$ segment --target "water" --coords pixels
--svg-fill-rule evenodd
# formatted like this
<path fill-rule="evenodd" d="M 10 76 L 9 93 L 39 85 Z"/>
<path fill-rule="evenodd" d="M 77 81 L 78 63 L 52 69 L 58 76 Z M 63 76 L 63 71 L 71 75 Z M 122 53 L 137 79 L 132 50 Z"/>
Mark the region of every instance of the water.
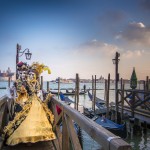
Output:
<path fill-rule="evenodd" d="M 132 124 L 131 124 L 128 122 L 127 121 L 128 127 L 130 132 L 125 140 L 126 141 L 132 146 L 133 150 L 150 150 L 150 129 L 147 130 L 147 134 L 146 132 L 145 134 L 143 128 L 142 131 L 135 134 L 132 131 Z M 85 131 L 82 131 L 83 137 L 84 137 L 83 142 L 83 149 L 86 150 L 96 150 L 101 148 L 101 146 L 94 141 Z M 80 105 L 82 105 L 86 107 L 91 108 L 92 104 L 92 103 L 89 99 L 88 95 L 87 94 L 85 95 L 80 95 L 79 100 L 80 98 Z M 74 88 L 75 86 L 74 82 L 73 84 L 60 84 L 60 88 Z M 97 90 L 96 93 L 97 97 L 104 99 L 104 90 Z M 110 90 L 110 102 L 114 102 L 115 98 L 115 94 L 114 90 Z M 91 83 L 80 83 L 80 89 L 83 89 L 83 87 L 85 84 L 87 89 L 92 88 Z M 58 88 L 58 84 L 50 83 L 50 88 L 52 89 L 56 89 Z M 0 97 L 8 93 L 7 90 L 0 89 Z M 104 83 L 97 83 L 97 87 L 96 88 L 100 89 L 104 89 Z M 8 85 L 8 83 L 6 82 L 0 82 L 0 87 L 7 87 Z M 114 89 L 114 84 L 110 84 L 110 89 Z M 46 91 L 46 83 L 45 81 L 43 86 Z M 125 87 L 127 89 L 129 89 L 129 84 L 126 84 Z M 70 99 L 74 100 L 74 96 L 69 96 Z M 141 89 L 142 89 L 143 86 L 141 85 L 137 87 Z M 13 84 L 12 82 L 11 85 Z"/>
<path fill-rule="evenodd" d="M 9 92 L 8 87 L 8 82 L 0 82 L 0 87 L 6 87 L 6 89 L 0 89 L 0 97 L 1 97 L 7 94 L 8 95 L 9 94 L 8 90 Z M 11 83 L 11 87 L 12 85 L 14 83 Z"/>

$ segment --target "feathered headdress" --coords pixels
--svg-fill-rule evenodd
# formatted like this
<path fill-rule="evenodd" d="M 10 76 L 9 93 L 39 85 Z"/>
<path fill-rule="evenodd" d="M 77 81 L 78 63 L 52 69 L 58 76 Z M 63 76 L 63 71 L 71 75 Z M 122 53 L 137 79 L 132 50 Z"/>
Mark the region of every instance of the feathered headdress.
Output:
<path fill-rule="evenodd" d="M 48 71 L 48 74 L 51 74 L 51 71 L 48 66 L 43 65 L 45 64 L 40 64 L 37 62 L 33 62 L 33 63 L 30 68 L 31 70 L 35 71 L 36 75 L 38 76 L 44 71 Z"/>
<path fill-rule="evenodd" d="M 27 63 L 25 63 L 21 61 L 22 62 L 18 62 L 17 65 L 17 70 L 22 71 L 27 71 L 28 70 L 28 66 Z"/>

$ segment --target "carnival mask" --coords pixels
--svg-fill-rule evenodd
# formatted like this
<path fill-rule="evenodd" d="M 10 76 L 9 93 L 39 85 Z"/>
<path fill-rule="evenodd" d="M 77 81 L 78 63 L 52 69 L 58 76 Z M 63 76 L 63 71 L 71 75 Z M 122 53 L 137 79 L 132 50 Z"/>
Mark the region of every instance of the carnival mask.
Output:
<path fill-rule="evenodd" d="M 34 80 L 36 77 L 35 73 L 33 72 L 29 72 L 29 78 L 30 80 Z"/>
<path fill-rule="evenodd" d="M 19 73 L 19 77 L 21 80 L 25 80 L 26 78 L 26 73 L 28 72 L 24 71 L 20 71 Z"/>

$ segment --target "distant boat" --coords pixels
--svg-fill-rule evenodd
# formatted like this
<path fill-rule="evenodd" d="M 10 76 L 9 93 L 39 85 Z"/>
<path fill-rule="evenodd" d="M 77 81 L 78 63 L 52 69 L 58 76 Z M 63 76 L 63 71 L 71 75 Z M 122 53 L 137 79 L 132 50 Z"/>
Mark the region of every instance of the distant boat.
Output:
<path fill-rule="evenodd" d="M 0 87 L 0 89 L 8 89 L 5 87 Z"/>
<path fill-rule="evenodd" d="M 63 91 L 62 94 L 65 95 L 75 95 L 75 91 L 71 92 L 66 91 L 65 94 Z M 83 91 L 79 92 L 79 95 L 83 95 L 86 94 L 86 91 Z M 54 94 L 58 95 L 58 91 L 49 91 L 53 94 Z"/>
<path fill-rule="evenodd" d="M 61 83 L 68 84 L 72 84 L 74 82 L 71 80 L 66 79 L 58 78 L 54 81 L 57 83 L 60 82 Z"/>
<path fill-rule="evenodd" d="M 73 84 L 74 82 L 73 81 L 69 79 L 57 78 L 56 79 L 56 80 L 49 81 L 52 83 L 58 83 L 69 84 Z"/>
<path fill-rule="evenodd" d="M 1 73 L 0 71 L 0 77 L 11 77 L 15 74 L 10 72 Z"/>

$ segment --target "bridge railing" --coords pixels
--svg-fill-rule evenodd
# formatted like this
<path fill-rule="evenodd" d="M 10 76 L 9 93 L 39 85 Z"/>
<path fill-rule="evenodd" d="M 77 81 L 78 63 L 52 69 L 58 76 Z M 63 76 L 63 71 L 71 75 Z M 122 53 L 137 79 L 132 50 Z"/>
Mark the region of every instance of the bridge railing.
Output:
<path fill-rule="evenodd" d="M 90 136 L 102 146 L 102 149 L 107 150 L 125 150 L 123 149 L 130 150 L 131 148 L 131 146 L 129 144 L 119 137 L 110 132 L 85 116 L 65 103 L 58 100 L 57 98 L 53 97 L 52 98 L 50 101 L 51 104 L 50 105 L 52 111 L 55 117 L 54 125 L 53 126 L 53 130 L 55 131 L 57 138 L 54 142 L 56 149 L 61 150 L 69 150 L 71 146 L 74 150 L 78 150 L 82 149 L 79 139 L 74 128 L 74 126 L 73 122 L 76 122 L 79 126 L 82 129 L 87 132 L 89 136 Z M 62 132 L 60 126 L 60 125 L 62 122 Z M 58 112 L 58 108 L 62 110 Z"/>
<path fill-rule="evenodd" d="M 82 149 L 81 142 L 80 142 L 77 134 L 74 127 L 74 121 L 78 124 L 80 128 L 87 132 L 92 139 L 93 139 L 102 146 L 102 149 L 107 150 L 125 150 L 123 149 L 129 150 L 132 148 L 129 144 L 119 137 L 115 135 L 86 117 L 80 113 L 63 102 L 60 101 L 54 97 L 50 100 L 50 108 L 52 111 L 55 117 L 53 127 L 54 132 L 55 130 L 56 136 L 56 140 L 52 141 L 55 148 L 55 149 L 60 150 L 68 150 L 72 149 L 76 150 L 80 150 Z M 8 118 L 10 109 L 9 108 L 9 101 L 6 100 L 10 99 L 6 96 L 1 99 L 0 106 L 0 129 L 4 129 L 3 128 L 6 124 L 8 120 L 6 119 Z M 0 149 L 3 143 L 3 142 L 0 138 Z M 58 108 L 61 109 L 58 114 Z M 60 124 L 62 124 L 61 128 Z"/>
<path fill-rule="evenodd" d="M 8 112 L 7 114 L 8 110 L 7 112 L 8 108 L 8 104 L 7 106 L 8 102 L 7 104 L 8 97 L 6 96 L 2 96 L 4 97 L 0 98 L 0 136 L 2 133 L 2 131 L 5 125 L 7 124 L 8 120 Z M 1 138 L 0 140 L 0 149 L 1 149 L 3 144 L 3 140 Z"/>

